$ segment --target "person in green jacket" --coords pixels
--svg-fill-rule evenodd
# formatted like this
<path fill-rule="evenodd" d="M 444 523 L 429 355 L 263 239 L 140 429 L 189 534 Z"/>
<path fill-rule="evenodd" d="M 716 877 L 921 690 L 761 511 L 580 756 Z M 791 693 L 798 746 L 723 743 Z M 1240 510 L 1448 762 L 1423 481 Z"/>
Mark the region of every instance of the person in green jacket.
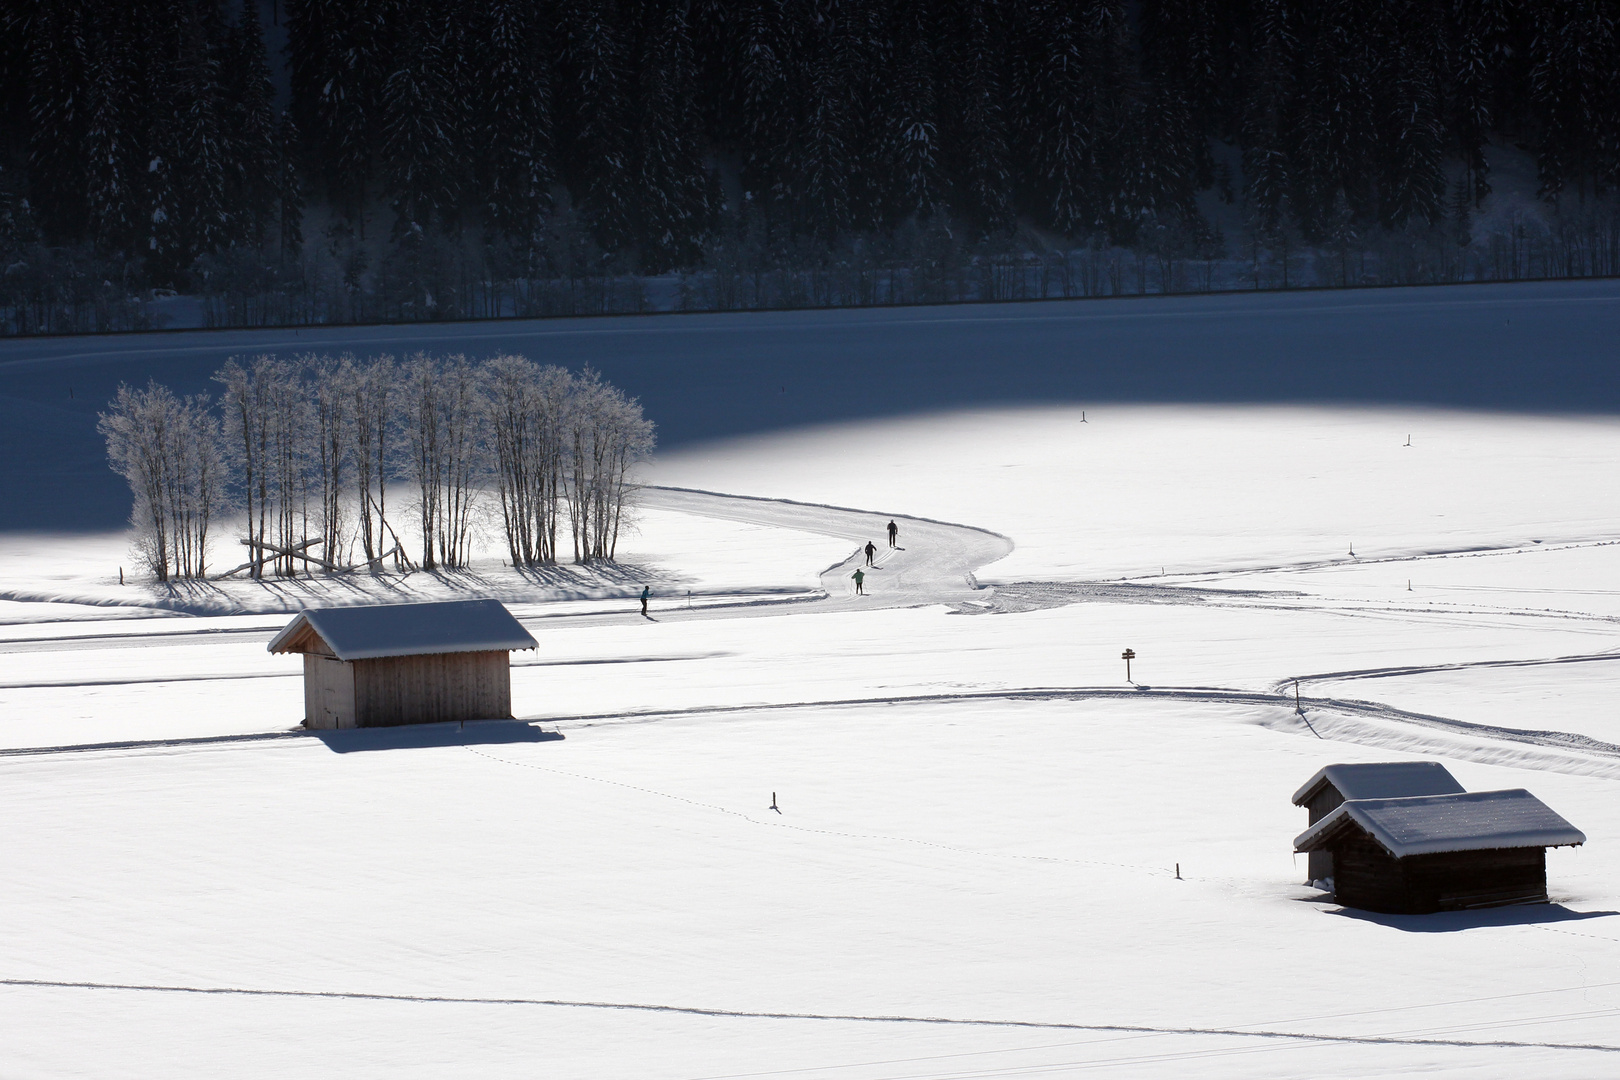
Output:
<path fill-rule="evenodd" d="M 857 569 L 852 576 L 855 583 L 856 591 L 856 595 L 864 595 L 864 589 L 863 584 L 865 575 L 863 570 Z"/>
<path fill-rule="evenodd" d="M 650 586 L 645 586 L 640 597 L 641 607 L 641 613 L 644 617 L 648 615 L 648 606 L 650 595 Z"/>

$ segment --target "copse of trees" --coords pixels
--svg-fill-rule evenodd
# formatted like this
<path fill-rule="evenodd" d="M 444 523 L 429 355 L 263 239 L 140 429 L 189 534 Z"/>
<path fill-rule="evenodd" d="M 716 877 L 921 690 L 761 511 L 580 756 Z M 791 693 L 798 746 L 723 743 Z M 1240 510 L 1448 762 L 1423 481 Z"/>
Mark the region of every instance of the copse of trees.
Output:
<path fill-rule="evenodd" d="M 1446 226 L 1456 246 L 1470 244 L 1469 219 L 1491 190 L 1489 144 L 1510 141 L 1535 155 L 1542 196 L 1559 207 L 1607 202 L 1620 178 L 1620 0 L 933 0 L 283 0 L 12 0 L 0 13 L 0 243 L 9 247 L 4 285 L 16 330 L 47 328 L 62 310 L 99 327 L 132 317 L 119 303 L 137 285 L 193 289 L 217 298 L 217 318 L 230 322 L 453 317 L 636 306 L 621 276 L 700 268 L 719 282 L 739 256 L 778 271 L 882 245 L 906 230 L 936 230 L 977 258 L 1022 225 L 1070 244 L 1195 253 L 1220 245 L 1196 203 L 1202 190 L 1241 202 L 1256 246 L 1376 251 L 1380 232 Z M 265 16 L 284 21 L 283 54 L 266 51 Z M 872 302 L 858 288 L 808 302 Z M 1241 152 L 1239 170 L 1216 158 L 1217 141 Z M 931 256 L 913 249 L 906 266 L 923 275 Z M 780 286 L 773 299 L 796 303 L 795 286 Z M 1614 273 L 1612 250 L 1592 264 Z"/>
<path fill-rule="evenodd" d="M 208 577 L 210 531 L 226 512 L 241 512 L 246 562 L 226 572 L 260 576 L 395 568 L 452 569 L 466 565 L 494 500 L 510 562 L 517 567 L 555 563 L 566 548 L 558 542 L 565 521 L 574 562 L 612 560 L 634 490 L 631 470 L 653 450 L 654 430 L 637 403 L 589 369 L 577 374 L 508 354 L 477 363 L 462 356 L 415 354 L 405 359 L 314 356 L 233 358 L 214 375 L 222 390 L 217 404 L 204 395 L 180 398 L 155 382 L 143 391 L 122 386 L 100 421 L 112 467 L 131 483 L 136 549 L 157 581 Z M 403 512 L 417 543 L 408 549 L 389 513 L 389 482 L 412 492 Z"/>

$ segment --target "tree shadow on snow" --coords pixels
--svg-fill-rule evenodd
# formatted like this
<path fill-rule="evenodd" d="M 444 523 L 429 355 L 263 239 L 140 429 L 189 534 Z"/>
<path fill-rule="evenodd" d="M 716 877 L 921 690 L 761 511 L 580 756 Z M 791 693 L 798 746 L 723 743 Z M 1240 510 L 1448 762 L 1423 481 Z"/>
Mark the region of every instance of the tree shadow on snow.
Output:
<path fill-rule="evenodd" d="M 1587 920 L 1619 915 L 1617 911 L 1604 910 L 1583 912 L 1574 910 L 1557 903 L 1538 903 L 1419 915 L 1385 914 L 1349 908 L 1328 911 L 1327 914 L 1374 923 L 1398 930 L 1415 933 L 1446 933 L 1485 927 L 1533 925 Z"/>
<path fill-rule="evenodd" d="M 565 738 L 561 732 L 543 730 L 527 722 L 511 720 L 482 720 L 463 723 L 447 723 L 316 731 L 311 733 L 336 754 L 372 751 L 559 741 Z"/>

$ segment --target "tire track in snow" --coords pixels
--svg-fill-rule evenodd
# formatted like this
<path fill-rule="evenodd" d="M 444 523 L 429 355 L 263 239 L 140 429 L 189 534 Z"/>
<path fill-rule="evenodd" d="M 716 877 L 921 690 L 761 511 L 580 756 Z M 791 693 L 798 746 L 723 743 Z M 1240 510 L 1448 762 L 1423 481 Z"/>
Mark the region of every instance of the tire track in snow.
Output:
<path fill-rule="evenodd" d="M 823 596 L 770 599 L 743 604 L 657 612 L 662 621 L 778 614 L 785 604 L 797 610 L 867 610 L 954 602 L 962 609 L 983 604 L 971 598 L 985 596 L 972 572 L 1012 552 L 1012 540 L 986 529 L 909 515 L 890 515 L 832 505 L 668 487 L 647 487 L 640 492 L 644 506 L 858 540 L 878 540 L 888 517 L 901 523 L 901 548 L 881 547 L 884 563 L 868 575 L 872 591 L 865 597 L 854 597 L 845 571 L 861 562 L 859 550 L 821 573 Z M 782 709 L 994 699 L 1172 698 L 1213 703 L 1294 707 L 1293 698 L 1281 690 L 1291 679 L 1278 682 L 1270 693 L 1219 688 L 1140 688 L 1074 687 L 911 695 L 755 705 L 700 707 L 684 711 L 539 718 L 558 723 L 624 722 L 680 716 Z M 1425 728 L 1467 738 L 1495 740 L 1605 760 L 1620 759 L 1620 746 L 1569 732 L 1528 730 L 1474 723 L 1401 709 L 1375 701 L 1319 697 L 1300 700 L 1317 712 L 1336 712 L 1413 728 Z M 99 750 L 178 748 L 301 736 L 298 731 L 166 740 L 141 740 L 0 750 L 0 757 Z M 1117 601 L 1147 591 L 1154 602 L 1175 602 L 1173 587 L 1098 582 L 1065 584 L 1063 592 Z M 152 635 L 97 635 L 61 641 L 62 648 L 91 648 L 151 643 Z M 210 627 L 190 632 L 160 632 L 171 643 L 177 638 L 252 635 L 267 639 L 274 631 Z M 1430 670 L 1617 659 L 1613 653 L 1552 659 L 1435 666 Z M 1244 591 L 1186 589 L 1188 602 L 1242 603 Z M 1513 549 L 1469 549 L 1367 561 L 1406 561 L 1416 558 L 1477 557 Z M 597 624 L 639 621 L 639 616 L 627 614 L 588 613 L 567 617 Z M 1346 672 L 1342 677 L 1376 677 L 1425 670 L 1414 668 Z M 1567 772 L 1569 761 L 1554 757 L 1541 764 Z M 1301 681 L 1340 677 L 1332 673 L 1300 677 Z M 208 677 L 187 680 L 154 678 L 150 681 L 210 681 Z M 914 538 L 920 541 L 910 550 L 903 543 Z M 270 676 L 223 675 L 221 679 Z M 1609 541 L 1567 546 L 1601 546 Z M 36 643 L 16 643 L 32 651 Z"/>
<path fill-rule="evenodd" d="M 719 1018 L 1034 1029 L 1160 1035 L 1206 1036 L 1311 1041 L 1346 1044 L 1426 1046 L 1465 1048 L 1521 1048 L 1620 1053 L 1620 1044 L 1450 1039 L 1400 1034 L 1350 1035 L 1301 1032 L 1253 1027 L 1207 1028 L 881 1014 L 847 1014 L 789 1011 L 763 1011 L 663 1004 L 518 997 L 467 997 L 351 991 L 330 991 L 3 978 L 0 987 L 256 997 L 278 997 L 408 1003 L 560 1008 L 667 1013 Z M 1528 1023 L 1620 1015 L 1620 1008 L 1531 1018 Z M 1441 1031 L 1512 1027 L 1515 1021 L 1429 1029 Z"/>
<path fill-rule="evenodd" d="M 893 695 L 789 702 L 699 706 L 684 709 L 530 717 L 523 722 L 575 727 L 632 724 L 813 709 L 967 703 L 994 700 L 1021 701 L 1153 700 L 1275 708 L 1296 717 L 1294 696 L 1214 687 L 1111 687 L 1055 687 Z M 1388 723 L 1397 729 L 1427 729 L 1481 742 L 1476 746 L 1447 744 L 1432 751 L 1497 765 L 1503 763 L 1500 742 L 1516 745 L 1512 765 L 1564 773 L 1620 779 L 1620 745 L 1562 732 L 1536 732 L 1477 724 L 1402 710 L 1378 702 L 1301 696 L 1299 703 L 1312 713 L 1338 713 L 1350 718 Z M 283 740 L 319 740 L 315 732 L 293 731 L 0 749 L 0 760 L 76 753 L 205 749 Z M 1381 745 L 1388 740 L 1368 741 L 1353 730 L 1328 729 L 1333 740 Z"/>

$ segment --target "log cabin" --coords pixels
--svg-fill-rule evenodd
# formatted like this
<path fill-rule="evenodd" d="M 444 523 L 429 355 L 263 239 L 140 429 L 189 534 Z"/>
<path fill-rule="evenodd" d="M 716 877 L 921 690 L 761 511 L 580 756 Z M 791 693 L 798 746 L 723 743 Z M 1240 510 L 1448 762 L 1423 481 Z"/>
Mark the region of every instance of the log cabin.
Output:
<path fill-rule="evenodd" d="M 1334 897 L 1343 906 L 1384 913 L 1415 914 L 1547 901 L 1545 848 L 1584 844 L 1586 836 L 1526 790 L 1512 790 L 1344 801 L 1295 840 L 1295 852 L 1330 851 L 1334 857 Z"/>
<path fill-rule="evenodd" d="M 537 648 L 537 643 L 498 600 L 469 600 L 445 602 L 308 609 L 297 616 L 268 644 L 271 653 L 300 653 L 304 656 L 305 727 L 315 730 L 511 718 L 510 651 Z"/>
<path fill-rule="evenodd" d="M 1321 769 L 1293 795 L 1293 804 L 1307 808 L 1308 825 L 1312 826 L 1345 801 L 1351 800 L 1462 793 L 1464 789 L 1442 764 L 1429 761 L 1350 763 L 1331 764 Z M 1320 850 L 1309 853 L 1307 883 L 1333 878 L 1333 857 L 1331 851 Z"/>

